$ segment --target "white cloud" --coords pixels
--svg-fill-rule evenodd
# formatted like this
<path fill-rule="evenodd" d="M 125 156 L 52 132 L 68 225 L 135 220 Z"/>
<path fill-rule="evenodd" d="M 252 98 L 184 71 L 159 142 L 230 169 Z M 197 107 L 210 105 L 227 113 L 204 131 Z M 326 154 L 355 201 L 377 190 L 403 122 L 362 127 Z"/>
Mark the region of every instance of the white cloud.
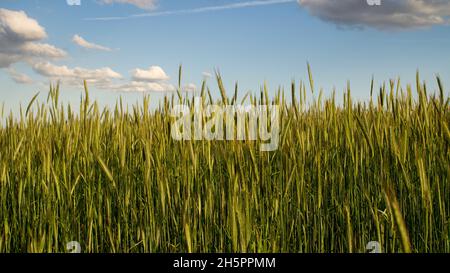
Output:
<path fill-rule="evenodd" d="M 153 82 L 165 81 L 169 79 L 169 78 L 162 68 L 158 66 L 151 66 L 150 68 L 145 70 L 137 68 L 132 71 L 132 77 L 134 81 Z"/>
<path fill-rule="evenodd" d="M 104 46 L 89 42 L 82 37 L 78 35 L 74 35 L 72 39 L 73 42 L 79 46 L 84 48 L 86 49 L 90 49 L 104 51 L 112 51 L 112 49 Z"/>
<path fill-rule="evenodd" d="M 102 0 L 102 3 L 109 4 L 117 3 L 124 4 L 130 4 L 142 9 L 150 10 L 155 8 L 156 6 L 156 0 Z"/>
<path fill-rule="evenodd" d="M 175 86 L 168 81 L 169 77 L 161 67 L 157 66 L 151 66 L 147 69 L 142 69 L 138 68 L 131 70 L 131 81 L 126 82 L 117 84 L 111 83 L 98 87 L 105 90 L 113 91 L 122 92 L 171 92 L 176 90 Z"/>
<path fill-rule="evenodd" d="M 10 75 L 11 79 L 18 83 L 28 84 L 35 82 L 28 75 L 18 72 L 11 67 L 12 64 L 19 62 L 25 62 L 30 65 L 34 72 L 52 81 L 60 81 L 64 84 L 74 86 L 82 86 L 84 79 L 89 84 L 99 89 L 112 91 L 129 92 L 169 92 L 177 90 L 169 81 L 169 77 L 160 66 L 152 66 L 147 69 L 143 69 L 137 68 L 131 71 L 131 80 L 124 80 L 121 74 L 108 67 L 98 68 L 94 69 L 79 67 L 70 67 L 66 65 L 57 65 L 51 62 L 55 59 L 64 57 L 68 54 L 65 51 L 42 41 L 48 37 L 46 31 L 36 20 L 31 18 L 23 11 L 14 11 L 0 8 L 0 68 L 8 68 L 4 70 Z M 78 34 L 73 37 L 73 42 L 84 48 L 109 51 L 112 49 L 92 43 L 87 41 Z M 112 2 L 128 2 L 144 8 L 150 8 L 150 2 L 154 4 L 154 1 L 109 1 Z M 186 85 L 185 90 L 196 88 L 194 85 Z"/>
<path fill-rule="evenodd" d="M 450 0 L 381 0 L 381 6 L 369 6 L 365 0 L 298 0 L 298 3 L 312 14 L 326 21 L 332 22 L 342 26 L 364 27 L 367 26 L 379 29 L 402 29 L 430 27 L 436 25 L 444 25 L 449 24 L 450 10 Z"/>
<path fill-rule="evenodd" d="M 169 77 L 161 67 L 157 66 L 151 66 L 147 69 L 142 69 L 138 68 L 131 70 L 131 81 L 123 83 L 117 84 L 106 84 L 102 86 L 98 87 L 105 90 L 113 91 L 122 92 L 171 92 L 177 90 L 172 83 L 168 83 Z"/>
<path fill-rule="evenodd" d="M 122 75 L 112 70 L 111 68 L 107 67 L 96 69 L 90 69 L 78 67 L 72 68 L 65 66 L 59 66 L 52 64 L 48 62 L 41 62 L 33 65 L 33 69 L 35 72 L 52 80 L 59 80 L 64 83 L 71 85 L 81 85 L 84 80 L 96 86 L 102 86 L 108 83 L 112 83 L 112 80 L 122 79 Z"/>
<path fill-rule="evenodd" d="M 47 35 L 44 28 L 34 19 L 28 17 L 24 11 L 14 11 L 0 8 L 0 27 L 2 35 L 6 37 L 8 35 L 14 36 L 17 40 L 26 41 L 32 41 L 46 39 Z"/>
<path fill-rule="evenodd" d="M 74 77 L 75 75 L 73 70 L 68 68 L 67 66 L 57 66 L 47 62 L 45 63 L 37 63 L 33 65 L 33 69 L 38 73 L 44 76 L 46 76 L 52 78 L 63 78 Z"/>
<path fill-rule="evenodd" d="M 29 62 L 44 58 L 61 58 L 67 55 L 65 51 L 52 45 L 40 42 L 48 36 L 45 30 L 35 19 L 28 17 L 26 13 L 22 11 L 16 11 L 0 8 L 0 67 L 9 67 L 11 64 L 22 61 L 27 61 Z"/>
<path fill-rule="evenodd" d="M 7 71 L 11 78 L 12 79 L 17 83 L 20 84 L 32 84 L 34 81 L 28 75 L 21 73 L 17 72 L 14 68 L 9 68 Z"/>
<path fill-rule="evenodd" d="M 64 84 L 75 86 L 81 86 L 84 80 L 89 84 L 101 90 L 119 92 L 170 92 L 176 90 L 174 86 L 167 81 L 168 77 L 161 68 L 157 69 L 143 70 L 141 71 L 148 72 L 150 71 L 159 72 L 152 75 L 143 75 L 148 77 L 141 80 L 135 80 L 134 78 L 130 81 L 124 81 L 122 75 L 107 67 L 96 69 L 90 69 L 78 67 L 73 68 L 63 65 L 59 66 L 48 62 L 41 62 L 33 65 L 33 70 L 37 73 L 54 81 L 60 81 Z M 193 86 L 189 86 L 187 88 L 193 88 Z M 140 70 L 139 68 L 132 71 Z"/>

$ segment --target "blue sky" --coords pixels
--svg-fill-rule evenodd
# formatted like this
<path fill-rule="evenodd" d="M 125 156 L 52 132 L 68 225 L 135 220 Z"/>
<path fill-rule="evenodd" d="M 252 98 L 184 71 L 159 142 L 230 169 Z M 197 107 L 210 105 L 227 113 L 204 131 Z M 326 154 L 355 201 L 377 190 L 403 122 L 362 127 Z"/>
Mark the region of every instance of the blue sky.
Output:
<path fill-rule="evenodd" d="M 239 82 L 241 94 L 249 90 L 257 92 L 265 80 L 273 92 L 280 84 L 288 90 L 291 80 L 307 79 L 306 62 L 310 61 L 317 87 L 323 87 L 326 95 L 335 86 L 339 97 L 349 79 L 355 98 L 363 100 L 369 97 L 370 80 L 373 74 L 378 84 L 400 75 L 403 83 L 414 83 L 415 72 L 418 68 L 431 87 L 435 89 L 434 76 L 440 73 L 445 83 L 450 84 L 450 28 L 448 24 L 450 5 L 448 1 L 386 0 L 379 6 L 370 7 L 362 0 L 270 1 L 198 0 L 81 0 L 81 6 L 68 6 L 65 0 L 15 0 L 2 0 L 0 6 L 0 47 L 0 102 L 5 102 L 6 108 L 17 111 L 19 103 L 26 104 L 36 91 L 41 91 L 43 101 L 50 81 L 62 80 L 62 99 L 77 105 L 82 89 L 78 86 L 84 77 L 89 78 L 93 96 L 103 105 L 112 105 L 120 95 L 129 103 L 138 101 L 145 92 L 155 98 L 155 102 L 176 85 L 178 65 L 183 63 L 183 84 L 187 91 L 199 86 L 206 74 L 220 69 L 230 93 L 235 81 Z M 213 78 L 207 80 L 213 92 L 218 92 Z M 79 39 L 74 42 L 75 34 Z"/>

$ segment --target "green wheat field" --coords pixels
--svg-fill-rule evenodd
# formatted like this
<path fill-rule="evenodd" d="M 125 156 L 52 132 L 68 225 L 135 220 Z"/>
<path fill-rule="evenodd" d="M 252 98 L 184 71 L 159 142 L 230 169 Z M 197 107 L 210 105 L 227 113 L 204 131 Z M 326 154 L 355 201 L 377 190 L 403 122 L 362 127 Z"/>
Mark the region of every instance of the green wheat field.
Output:
<path fill-rule="evenodd" d="M 119 100 L 116 107 L 100 109 L 97 103 L 90 100 L 87 85 L 79 109 L 72 109 L 58 100 L 59 86 L 52 86 L 48 95 L 41 93 L 30 100 L 17 115 L 1 113 L 3 125 L 0 129 L 0 252 L 67 252 L 66 243 L 78 240 L 84 253 L 101 252 L 176 252 L 224 252 L 365 253 L 368 241 L 379 241 L 383 252 L 450 252 L 450 99 L 438 76 L 436 90 L 429 90 L 417 74 L 417 83 L 403 86 L 399 81 L 388 81 L 379 89 L 372 80 L 369 99 L 364 102 L 353 102 L 350 88 L 326 98 L 315 88 L 311 73 L 308 80 L 299 84 L 293 83 L 290 90 L 277 90 L 271 99 L 266 88 L 255 94 L 239 94 L 238 90 L 225 90 L 221 77 L 217 75 L 217 85 L 222 97 L 214 102 L 206 83 L 200 89 L 204 104 L 277 104 L 281 108 L 279 148 L 273 152 L 260 152 L 259 141 L 175 141 L 170 134 L 173 118 L 169 115 L 172 105 L 182 103 L 193 107 L 194 94 L 174 92 L 152 109 L 149 96 L 145 96 L 140 104 L 127 109 Z M 337 102 L 337 96 L 344 98 L 342 103 Z"/>

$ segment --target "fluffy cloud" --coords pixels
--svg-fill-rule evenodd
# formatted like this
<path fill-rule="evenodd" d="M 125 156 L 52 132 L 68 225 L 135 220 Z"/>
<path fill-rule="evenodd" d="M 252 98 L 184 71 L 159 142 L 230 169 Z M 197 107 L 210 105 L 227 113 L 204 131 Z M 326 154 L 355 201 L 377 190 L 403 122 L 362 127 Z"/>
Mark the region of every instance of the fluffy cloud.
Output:
<path fill-rule="evenodd" d="M 132 77 L 134 81 L 151 82 L 156 82 L 165 81 L 169 79 L 169 78 L 162 68 L 158 66 L 152 66 L 148 69 L 141 69 L 137 68 L 132 71 Z"/>
<path fill-rule="evenodd" d="M 444 25 L 449 23 L 450 11 L 450 1 L 446 0 L 381 0 L 381 5 L 377 6 L 369 6 L 365 0 L 298 0 L 298 3 L 303 7 L 309 10 L 310 13 L 326 21 L 332 22 L 342 26 L 347 26 L 362 27 L 367 26 L 379 29 L 402 29 L 430 27 L 436 25 Z"/>
<path fill-rule="evenodd" d="M 137 68 L 131 71 L 131 81 L 123 83 L 117 84 L 111 84 L 111 83 L 97 86 L 101 89 L 112 91 L 123 92 L 171 92 L 176 91 L 176 87 L 168 81 L 169 77 L 161 67 L 157 66 L 152 66 L 148 69 L 143 69 Z M 192 92 L 196 90 L 196 86 L 193 84 L 188 84 L 182 87 L 182 92 Z"/>
<path fill-rule="evenodd" d="M 104 46 L 89 42 L 82 37 L 78 35 L 74 35 L 72 39 L 73 42 L 79 46 L 84 48 L 86 49 L 90 49 L 104 51 L 112 51 L 112 49 Z"/>
<path fill-rule="evenodd" d="M 107 67 L 96 69 L 89 69 L 77 67 L 73 68 L 70 68 L 66 66 L 59 66 L 52 64 L 48 62 L 43 62 L 41 63 L 37 63 L 33 65 L 33 69 L 35 72 L 52 80 L 60 80 L 64 83 L 71 85 L 81 85 L 84 80 L 99 87 L 103 86 L 112 82 L 111 80 L 122 79 L 122 75 L 112 70 L 111 68 Z"/>
<path fill-rule="evenodd" d="M 156 0 L 102 0 L 103 3 L 108 4 L 118 3 L 125 4 L 129 4 L 133 5 L 142 9 L 150 10 L 155 8 L 156 4 Z"/>
<path fill-rule="evenodd" d="M 61 58 L 66 56 L 66 52 L 52 45 L 40 42 L 47 37 L 45 29 L 35 20 L 27 16 L 26 12 L 20 11 L 14 11 L 0 8 L 0 68 L 9 67 L 11 64 L 22 61 L 26 61 L 30 62 L 42 58 Z"/>
<path fill-rule="evenodd" d="M 28 75 L 17 72 L 14 68 L 9 68 L 7 71 L 10 76 L 12 80 L 19 84 L 31 84 L 34 82 Z"/>

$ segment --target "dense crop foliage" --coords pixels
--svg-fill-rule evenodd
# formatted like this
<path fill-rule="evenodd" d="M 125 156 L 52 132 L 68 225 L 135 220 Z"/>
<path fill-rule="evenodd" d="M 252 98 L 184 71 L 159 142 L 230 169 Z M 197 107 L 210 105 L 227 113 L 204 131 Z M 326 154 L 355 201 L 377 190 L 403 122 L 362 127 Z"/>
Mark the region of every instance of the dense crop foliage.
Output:
<path fill-rule="evenodd" d="M 87 89 L 78 113 L 58 101 L 59 88 L 52 86 L 46 103 L 38 103 L 39 97 L 35 98 L 19 117 L 3 116 L 4 126 L 0 128 L 0 252 L 65 252 L 66 242 L 79 240 L 83 252 L 364 252 L 368 241 L 380 241 L 383 252 L 450 252 L 450 121 L 449 100 L 440 81 L 436 95 L 427 94 L 427 87 L 418 80 L 414 90 L 392 81 L 375 92 L 372 82 L 371 100 L 364 103 L 352 103 L 350 89 L 345 92 L 343 105 L 338 105 L 334 96 L 324 99 L 321 92 L 315 92 L 311 76 L 310 85 L 293 86 L 288 100 L 280 89 L 271 101 L 264 88 L 260 96 L 249 95 L 244 98 L 249 103 L 278 104 L 281 108 L 280 148 L 272 152 L 260 152 L 258 141 L 174 141 L 170 133 L 173 120 L 168 113 L 173 105 L 181 102 L 193 106 L 192 95 L 175 94 L 161 102 L 157 109 L 150 110 L 148 97 L 129 111 L 124 110 L 119 101 L 115 109 L 102 109 L 89 101 Z M 228 98 L 218 75 L 222 100 L 214 103 L 239 104 L 237 89 L 233 97 Z M 202 85 L 203 104 L 213 103 L 207 87 Z M 314 98 L 307 101 L 307 92 Z"/>

